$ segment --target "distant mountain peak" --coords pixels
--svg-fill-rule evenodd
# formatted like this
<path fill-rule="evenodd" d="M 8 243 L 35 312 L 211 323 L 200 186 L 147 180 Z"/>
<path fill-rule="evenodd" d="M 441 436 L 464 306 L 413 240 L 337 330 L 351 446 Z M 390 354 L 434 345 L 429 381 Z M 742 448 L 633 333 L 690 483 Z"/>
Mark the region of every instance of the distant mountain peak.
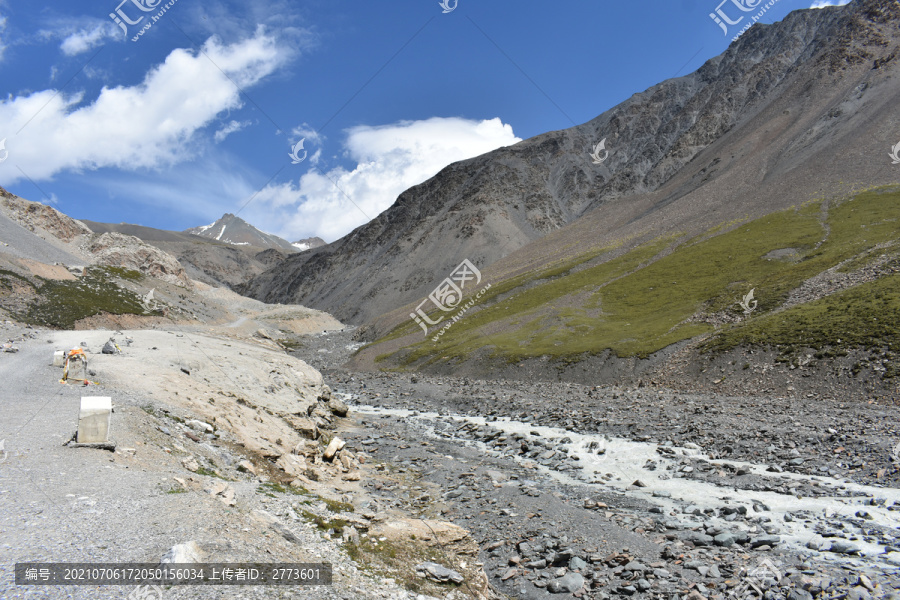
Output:
<path fill-rule="evenodd" d="M 282 238 L 262 231 L 232 213 L 225 213 L 221 218 L 210 224 L 187 229 L 183 232 L 234 245 L 251 246 L 266 249 L 272 248 L 285 252 L 297 252 L 298 248 Z"/>
<path fill-rule="evenodd" d="M 302 239 L 292 243 L 292 246 L 299 251 L 303 251 L 315 248 L 326 245 L 325 241 L 318 237 L 313 237 Z"/>

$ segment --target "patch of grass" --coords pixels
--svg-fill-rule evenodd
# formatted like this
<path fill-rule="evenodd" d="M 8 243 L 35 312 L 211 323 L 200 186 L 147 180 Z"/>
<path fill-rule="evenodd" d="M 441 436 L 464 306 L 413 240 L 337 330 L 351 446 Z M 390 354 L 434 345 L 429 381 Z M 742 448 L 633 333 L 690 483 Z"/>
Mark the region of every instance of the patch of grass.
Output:
<path fill-rule="evenodd" d="M 135 271 L 113 267 L 89 267 L 86 271 L 85 275 L 73 281 L 64 281 L 36 278 L 39 283 L 33 285 L 40 300 L 16 317 L 27 323 L 62 329 L 72 329 L 76 321 L 103 313 L 116 314 L 146 314 L 139 295 L 116 284 L 115 277 L 131 280 L 144 276 Z"/>
<path fill-rule="evenodd" d="M 349 503 L 337 501 L 325 498 L 322 498 L 322 500 L 325 504 L 328 510 L 334 513 L 351 513 L 355 512 L 353 505 Z"/>
<path fill-rule="evenodd" d="M 142 281 L 145 277 L 145 275 L 139 271 L 125 268 L 123 267 L 106 266 L 102 267 L 89 267 L 89 271 L 100 272 L 125 280 L 136 282 Z"/>
<path fill-rule="evenodd" d="M 205 468 L 206 467 L 199 467 L 196 474 L 212 477 L 218 478 L 227 481 L 234 481 L 236 480 L 221 475 L 218 471 Z"/>
<path fill-rule="evenodd" d="M 435 590 L 446 589 L 454 589 L 461 586 L 451 582 L 440 584 L 420 578 L 415 574 L 415 565 L 428 561 L 441 564 L 445 562 L 443 555 L 435 548 L 423 543 L 380 541 L 368 537 L 360 539 L 358 543 L 345 543 L 344 547 L 349 557 L 363 569 L 377 576 L 393 578 L 409 591 L 419 594 L 433 594 Z"/>
<path fill-rule="evenodd" d="M 176 494 L 187 493 L 186 489 L 180 486 L 176 486 L 178 487 L 172 487 L 164 493 L 169 494 Z"/>
<path fill-rule="evenodd" d="M 341 535 L 344 527 L 348 526 L 348 521 L 341 519 L 326 519 L 315 514 L 305 509 L 297 509 L 293 509 L 306 520 L 314 524 L 320 531 L 326 531 L 334 529 L 337 534 Z"/>
<path fill-rule="evenodd" d="M 805 280 L 843 262 L 864 256 L 877 246 L 895 241 L 900 225 L 900 187 L 873 189 L 829 206 L 818 200 L 747 222 L 738 222 L 727 232 L 717 228 L 686 241 L 669 237 L 648 242 L 612 259 L 596 251 L 536 273 L 522 275 L 496 284 L 479 302 L 480 311 L 468 313 L 435 342 L 431 337 L 403 349 L 402 366 L 430 364 L 442 360 L 464 360 L 485 347 L 496 357 L 512 362 L 531 357 L 547 356 L 562 361 L 575 361 L 585 354 L 609 350 L 621 357 L 645 357 L 671 344 L 711 331 L 713 326 L 691 320 L 691 316 L 724 312 L 737 316 L 742 312 L 736 303 L 752 288 L 759 303 L 750 323 L 779 307 L 791 292 Z M 859 343 L 874 344 L 882 342 L 887 332 L 877 333 L 866 326 L 859 331 Z M 415 323 L 403 323 L 376 344 L 408 333 Z M 767 256 L 774 251 L 791 249 L 792 260 L 779 260 Z M 866 313 L 875 308 L 859 306 L 851 310 Z M 843 311 L 831 302 L 832 317 Z M 829 337 L 824 329 L 817 335 L 822 339 Z M 850 300 L 848 295 L 832 302 Z M 379 359 L 395 358 L 384 354 Z"/>
<path fill-rule="evenodd" d="M 155 409 L 152 405 L 146 404 L 141 407 L 144 412 L 152 416 L 157 417 L 157 415 Z"/>
<path fill-rule="evenodd" d="M 512 277 L 495 284 L 478 299 L 479 306 L 489 305 L 501 296 L 524 286 L 533 284 L 539 281 L 549 281 L 563 276 L 593 259 L 614 250 L 619 246 L 610 246 L 595 249 L 573 258 L 561 260 L 536 272 L 527 273 Z M 410 319 L 400 324 L 393 330 L 374 343 L 377 344 L 408 335 L 409 333 L 421 331 L 419 325 Z M 437 309 L 427 314 L 433 321 L 440 317 L 444 317 L 448 314 Z M 460 304 L 465 304 L 468 298 L 464 297 Z"/>
<path fill-rule="evenodd" d="M 286 486 L 273 482 L 266 482 L 257 487 L 257 493 L 263 494 L 272 497 L 277 497 L 273 494 L 304 495 L 310 495 L 310 492 L 305 488 L 298 486 Z"/>
<path fill-rule="evenodd" d="M 287 350 L 290 351 L 295 351 L 300 349 L 304 347 L 304 344 L 298 340 L 294 339 L 285 339 L 287 338 L 277 340 L 277 343 Z"/>
<path fill-rule="evenodd" d="M 864 283 L 821 299 L 733 326 L 720 332 L 701 346 L 704 351 L 721 352 L 740 346 L 778 346 L 782 355 L 789 355 L 801 349 L 809 348 L 817 350 L 816 358 L 823 358 L 842 354 L 836 347 L 848 348 L 885 349 L 891 353 L 900 352 L 900 275 L 894 274 L 872 282 Z"/>

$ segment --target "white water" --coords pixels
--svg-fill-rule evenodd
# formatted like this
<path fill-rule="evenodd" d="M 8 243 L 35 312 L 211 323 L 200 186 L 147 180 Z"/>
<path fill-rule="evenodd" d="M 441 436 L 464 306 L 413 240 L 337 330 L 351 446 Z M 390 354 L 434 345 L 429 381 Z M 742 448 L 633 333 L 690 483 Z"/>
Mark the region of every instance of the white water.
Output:
<path fill-rule="evenodd" d="M 534 440 L 530 432 L 537 432 L 541 440 L 551 441 L 569 438 L 571 443 L 555 445 L 567 448 L 570 457 L 577 457 L 583 481 L 520 457 L 511 457 L 520 462 L 532 462 L 542 473 L 563 483 L 602 490 L 611 488 L 646 500 L 661 507 L 668 518 L 693 526 L 703 523 L 711 523 L 727 531 L 744 530 L 753 535 L 767 534 L 758 526 L 749 526 L 741 522 L 683 514 L 684 506 L 696 506 L 701 509 L 720 508 L 727 504 L 747 506 L 746 519 L 768 517 L 784 543 L 805 548 L 807 542 L 817 536 L 813 527 L 827 519 L 855 518 L 856 511 L 864 510 L 873 518 L 865 523 L 900 529 L 900 512 L 863 504 L 866 497 L 819 496 L 798 498 L 794 496 L 772 492 L 743 490 L 691 478 L 673 477 L 675 471 L 666 469 L 670 465 L 676 465 L 679 458 L 689 456 L 717 465 L 725 463 L 746 469 L 779 485 L 790 481 L 817 482 L 820 489 L 839 489 L 886 500 L 886 505 L 900 502 L 900 490 L 862 485 L 827 477 L 787 473 L 768 473 L 766 465 L 730 460 L 712 460 L 698 449 L 670 447 L 675 453 L 675 461 L 657 453 L 657 444 L 641 442 L 595 434 L 583 434 L 516 421 L 504 417 L 494 421 L 479 417 L 452 415 L 360 405 L 353 408 L 360 414 L 382 415 L 423 421 L 428 435 L 439 437 L 432 423 L 446 419 L 489 426 L 508 434 L 520 434 Z M 860 537 L 850 542 L 861 548 L 861 554 L 882 563 L 882 567 L 896 571 L 900 557 L 883 555 L 883 546 L 866 542 Z M 466 444 L 491 452 L 486 444 L 454 435 Z M 821 553 L 822 558 L 856 562 L 860 559 Z M 592 441 L 607 449 L 601 456 L 588 449 Z M 809 515 L 793 515 L 793 522 L 784 521 L 785 514 L 806 511 Z M 765 505 L 770 510 L 757 512 L 752 508 L 755 502 Z M 649 459 L 657 463 L 653 472 L 643 468 Z M 639 479 L 646 487 L 631 487 Z M 608 474 L 614 477 L 600 481 L 599 477 Z"/>

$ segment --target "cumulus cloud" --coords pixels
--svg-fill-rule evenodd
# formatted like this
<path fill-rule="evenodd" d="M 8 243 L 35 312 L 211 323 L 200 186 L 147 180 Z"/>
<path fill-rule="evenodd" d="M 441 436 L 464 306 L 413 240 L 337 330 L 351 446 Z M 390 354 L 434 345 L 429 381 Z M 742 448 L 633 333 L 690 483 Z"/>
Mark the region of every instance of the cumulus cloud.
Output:
<path fill-rule="evenodd" d="M 86 27 L 82 27 L 70 33 L 66 33 L 60 47 L 63 53 L 68 56 L 74 56 L 88 51 L 103 44 L 106 40 L 116 40 L 121 38 L 119 31 L 111 22 L 101 21 Z"/>
<path fill-rule="evenodd" d="M 815 0 L 810 7 L 812 9 L 818 9 L 833 6 L 842 6 L 847 4 L 852 0 Z"/>
<path fill-rule="evenodd" d="M 325 172 L 314 169 L 303 175 L 297 183 L 292 182 L 265 187 L 248 207 L 249 220 L 260 226 L 292 240 L 317 235 L 331 242 L 375 217 L 391 205 L 401 192 L 428 179 L 450 163 L 469 158 L 521 141 L 513 132 L 512 128 L 497 118 L 479 121 L 456 118 L 436 118 L 405 122 L 384 126 L 359 126 L 349 130 L 345 146 L 346 153 L 356 164 L 354 169 L 335 168 Z"/>
<path fill-rule="evenodd" d="M 254 36 L 226 46 L 213 36 L 204 44 L 203 53 L 182 49 L 173 50 L 163 63 L 150 70 L 141 83 L 133 86 L 104 87 L 93 102 L 82 106 L 83 94 L 66 95 L 55 90 L 46 90 L 0 100 L 0 123 L 5 123 L 9 159 L 0 165 L 0 180 L 8 182 L 20 180 L 22 170 L 35 180 L 46 179 L 62 171 L 115 167 L 126 170 L 163 167 L 191 155 L 195 133 L 216 119 L 219 113 L 241 107 L 240 92 L 234 83 L 243 88 L 250 87 L 275 70 L 286 58 L 284 51 L 264 30 L 258 29 Z"/>

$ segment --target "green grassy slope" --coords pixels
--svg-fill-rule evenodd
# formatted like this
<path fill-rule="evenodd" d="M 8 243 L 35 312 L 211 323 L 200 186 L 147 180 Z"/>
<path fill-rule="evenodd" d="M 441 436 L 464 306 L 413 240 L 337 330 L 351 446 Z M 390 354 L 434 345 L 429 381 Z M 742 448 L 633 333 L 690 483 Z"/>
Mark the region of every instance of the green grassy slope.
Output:
<path fill-rule="evenodd" d="M 144 276 L 139 272 L 117 267 L 92 267 L 87 269 L 85 275 L 74 280 L 54 280 L 37 277 L 28 278 L 9 271 L 0 271 L 0 305 L 10 305 L 14 295 L 27 296 L 26 306 L 5 306 L 17 319 L 25 323 L 62 329 L 70 329 L 81 319 L 104 313 L 146 315 L 146 311 L 141 302 L 143 298 L 117 284 L 116 279 L 140 281 Z"/>
<path fill-rule="evenodd" d="M 494 357 L 512 361 L 541 356 L 573 361 L 585 353 L 599 353 L 608 349 L 621 357 L 646 356 L 673 343 L 705 333 L 715 333 L 707 348 L 716 351 L 744 343 L 763 344 L 774 339 L 816 341 L 816 348 L 836 341 L 878 346 L 893 339 L 899 300 L 891 277 L 815 303 L 775 314 L 790 292 L 807 279 L 844 262 L 843 270 L 857 269 L 876 256 L 900 250 L 900 188 L 882 188 L 864 192 L 842 202 L 812 202 L 729 228 L 720 227 L 693 238 L 658 238 L 616 256 L 610 248 L 595 249 L 571 261 L 494 284 L 479 303 L 437 340 L 423 339 L 416 324 L 406 321 L 374 345 L 419 331 L 419 335 L 400 354 L 404 365 L 422 365 L 445 359 L 464 359 L 487 347 Z M 752 288 L 759 305 L 750 317 L 717 332 L 701 318 L 712 313 L 742 315 L 737 302 Z M 866 318 L 881 310 L 886 317 L 856 329 L 858 318 Z M 791 324 L 806 319 L 818 327 L 796 330 Z M 399 356 L 379 357 L 397 363 Z"/>

